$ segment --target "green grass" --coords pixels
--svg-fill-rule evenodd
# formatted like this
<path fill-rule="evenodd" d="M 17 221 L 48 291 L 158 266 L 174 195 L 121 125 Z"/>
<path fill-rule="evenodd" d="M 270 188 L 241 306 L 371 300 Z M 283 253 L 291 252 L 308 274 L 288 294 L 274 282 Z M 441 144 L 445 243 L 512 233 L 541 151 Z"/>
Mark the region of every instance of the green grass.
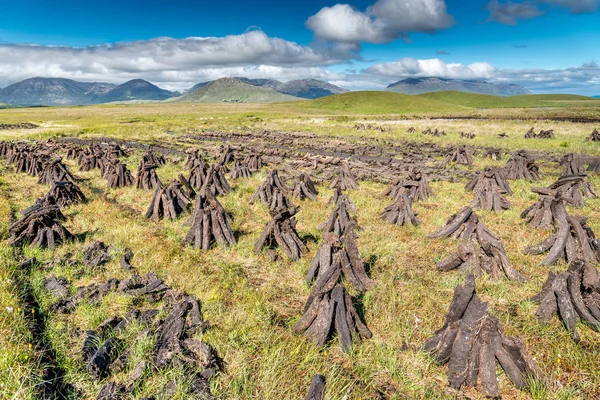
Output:
<path fill-rule="evenodd" d="M 398 114 L 461 111 L 461 107 L 453 106 L 434 100 L 426 100 L 418 97 L 398 93 L 378 91 L 360 91 L 339 94 L 328 96 L 318 99 L 293 103 L 289 106 L 301 108 L 332 111 L 359 114 Z"/>
<path fill-rule="evenodd" d="M 574 95 L 523 95 L 507 97 L 452 91 L 442 91 L 417 95 L 417 97 L 438 101 L 461 106 L 480 109 L 511 108 L 561 107 L 574 106 L 598 105 L 595 100 L 589 97 Z"/>

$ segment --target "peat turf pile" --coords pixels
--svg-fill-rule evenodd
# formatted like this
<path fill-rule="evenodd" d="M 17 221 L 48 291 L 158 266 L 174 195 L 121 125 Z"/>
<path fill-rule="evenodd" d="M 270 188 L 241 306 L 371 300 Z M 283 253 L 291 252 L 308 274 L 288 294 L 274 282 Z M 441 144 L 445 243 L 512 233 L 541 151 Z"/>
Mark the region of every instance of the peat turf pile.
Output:
<path fill-rule="evenodd" d="M 443 166 L 446 166 L 451 163 L 456 164 L 463 165 L 472 166 L 473 161 L 471 152 L 465 145 L 460 145 L 450 149 L 443 163 Z"/>
<path fill-rule="evenodd" d="M 270 172 L 266 178 L 256 190 L 253 194 L 250 200 L 250 204 L 254 204 L 259 198 L 262 203 L 268 206 L 270 210 L 274 210 L 278 208 L 287 208 L 292 206 L 286 196 L 287 193 L 289 193 L 289 189 L 282 179 L 280 178 L 278 170 L 275 169 Z"/>
<path fill-rule="evenodd" d="M 146 190 L 152 190 L 162 186 L 162 184 L 158 176 L 156 171 L 159 165 L 152 161 L 151 161 L 146 157 L 142 157 L 137 169 L 137 172 L 135 180 L 135 184 L 136 188 Z"/>
<path fill-rule="evenodd" d="M 531 181 L 536 181 L 540 179 L 539 172 L 539 168 L 536 164 L 534 159 L 529 156 L 524 150 L 520 150 L 513 153 L 504 168 L 505 170 L 507 179 L 515 180 L 519 179 L 523 179 Z"/>
<path fill-rule="evenodd" d="M 510 208 L 510 202 L 503 196 L 513 194 L 510 188 L 503 169 L 499 168 L 493 168 L 489 167 L 484 170 L 478 172 L 476 176 L 466 185 L 465 189 L 473 192 L 475 197 L 471 204 L 473 208 L 478 208 L 489 211 L 502 211 Z"/>
<path fill-rule="evenodd" d="M 585 141 L 600 142 L 600 132 L 596 129 L 594 129 L 590 135 L 591 136 L 586 137 Z"/>
<path fill-rule="evenodd" d="M 549 228 L 555 225 L 556 221 L 554 216 L 555 214 L 552 208 L 552 203 L 563 201 L 568 199 L 555 190 L 540 188 L 532 188 L 531 191 L 540 195 L 537 202 L 530 206 L 521 213 L 521 218 L 525 220 L 525 223 L 535 228 Z"/>
<path fill-rule="evenodd" d="M 243 163 L 244 164 L 253 172 L 259 171 L 265 164 L 263 160 L 261 155 L 257 153 L 252 153 L 250 154 L 244 158 Z"/>
<path fill-rule="evenodd" d="M 227 246 L 236 244 L 236 240 L 233 232 L 231 228 L 231 218 L 215 196 L 209 191 L 201 191 L 196 197 L 192 215 L 186 223 L 192 225 L 183 242 L 184 245 L 191 245 L 196 249 L 208 250 L 213 243 Z"/>
<path fill-rule="evenodd" d="M 103 177 L 107 180 L 107 184 L 108 188 L 117 188 L 130 186 L 134 184 L 134 179 L 130 171 L 128 170 L 126 165 L 119 160 L 115 159 L 107 163 Z"/>
<path fill-rule="evenodd" d="M 167 218 L 172 220 L 176 220 L 178 216 L 186 210 L 192 202 L 193 195 L 189 192 L 189 188 L 186 188 L 183 183 L 177 180 L 173 180 L 167 187 L 157 186 L 155 189 L 154 194 L 149 207 L 145 215 L 147 219 L 150 218 L 156 222 L 163 218 Z"/>
<path fill-rule="evenodd" d="M 308 400 L 324 400 L 326 382 L 324 376 L 317 374 L 313 376 L 309 390 L 305 399 Z"/>
<path fill-rule="evenodd" d="M 433 193 L 423 172 L 417 168 L 414 167 L 406 179 L 399 179 L 385 190 L 382 194 L 382 196 L 387 196 L 393 199 L 396 199 L 401 196 L 403 192 L 407 192 L 409 199 L 413 202 L 417 202 L 425 199 L 433 195 Z"/>
<path fill-rule="evenodd" d="M 66 181 L 59 182 L 54 182 L 51 188 L 46 197 L 51 197 L 58 206 L 62 208 L 72 205 L 72 204 L 83 203 L 87 201 L 87 199 L 84 194 L 78 186 L 72 182 Z"/>
<path fill-rule="evenodd" d="M 585 198 L 597 198 L 598 196 L 590 181 L 587 178 L 587 174 L 583 174 L 579 175 L 563 175 L 554 183 L 548 187 L 551 190 L 555 190 L 565 196 L 573 199 L 573 205 L 577 207 L 583 207 L 585 204 Z"/>
<path fill-rule="evenodd" d="M 552 192 L 549 192 L 547 200 L 550 204 L 549 209 L 554 227 L 555 232 L 542 242 L 526 249 L 523 253 L 535 255 L 548 253 L 542 263 L 545 265 L 554 265 L 560 258 L 570 263 L 577 260 L 594 263 L 600 262 L 600 244 L 593 231 L 587 224 L 587 218 L 585 217 L 568 215 L 565 205 L 565 202 L 575 203 L 573 199 L 566 196 L 555 194 L 552 198 Z M 545 216 L 547 222 L 551 217 Z M 549 212 L 545 209 L 544 213 Z"/>
<path fill-rule="evenodd" d="M 62 162 L 62 158 L 55 158 L 44 165 L 44 168 L 39 176 L 38 183 L 46 184 L 51 185 L 55 182 L 59 182 L 64 181 L 74 182 L 75 180 L 71 174 L 68 169 Z"/>
<path fill-rule="evenodd" d="M 225 166 L 218 164 L 212 164 L 206 172 L 206 176 L 202 188 L 209 190 L 215 195 L 225 195 L 230 192 L 231 188 L 225 176 L 226 168 Z"/>
<path fill-rule="evenodd" d="M 466 207 L 449 218 L 444 226 L 427 237 L 434 238 L 447 238 L 462 239 L 462 243 L 458 247 L 458 251 L 438 262 L 436 266 L 439 271 L 448 271 L 459 268 L 476 275 L 486 272 L 495 280 L 504 275 L 508 280 L 523 281 L 527 280 L 520 273 L 511 266 L 499 237 L 482 223 L 476 213 L 470 207 Z"/>
<path fill-rule="evenodd" d="M 307 173 L 303 172 L 296 180 L 292 189 L 292 197 L 296 199 L 302 200 L 306 198 L 315 201 L 317 197 L 318 192 L 314 183 L 310 177 Z"/>
<path fill-rule="evenodd" d="M 500 392 L 496 372 L 496 360 L 508 377 L 519 390 L 527 389 L 530 379 L 541 380 L 542 374 L 535 361 L 528 353 L 522 338 L 504 335 L 497 319 L 489 313 L 488 304 L 480 300 L 475 292 L 475 280 L 473 275 L 469 275 L 464 285 L 456 287 L 444 324 L 423 347 L 423 351 L 427 352 L 440 364 L 448 364 L 448 378 L 450 386 L 458 390 L 464 387 L 475 387 L 479 384 L 485 396 L 498 399 Z"/>
<path fill-rule="evenodd" d="M 244 178 L 248 178 L 252 176 L 252 171 L 244 164 L 238 160 L 236 160 L 233 166 L 230 171 L 230 175 L 232 179 Z"/>
<path fill-rule="evenodd" d="M 530 300 L 540 304 L 536 314 L 538 321 L 543 322 L 549 322 L 556 314 L 560 317 L 574 341 L 579 342 L 580 338 L 576 326 L 577 321 L 581 319 L 588 326 L 596 332 L 600 332 L 600 276 L 593 264 L 579 260 L 572 262 L 566 272 L 550 272 L 541 292 Z"/>
<path fill-rule="evenodd" d="M 353 227 L 359 228 L 356 217 L 350 213 L 356 213 L 358 209 L 345 193 L 336 190 L 330 201 L 334 203 L 334 208 L 328 217 L 326 221 L 321 224 L 318 228 L 325 233 L 334 233 L 338 235 L 342 235 L 347 230 Z"/>
<path fill-rule="evenodd" d="M 342 190 L 357 189 L 359 185 L 354 175 L 351 171 L 348 163 L 343 163 L 341 168 L 337 170 L 330 182 L 329 187 L 332 188 L 338 188 Z"/>
<path fill-rule="evenodd" d="M 9 232 L 10 236 L 8 243 L 13 246 L 21 246 L 27 242 L 39 247 L 53 249 L 58 245 L 75 238 L 62 224 L 62 221 L 66 220 L 59 207 L 54 201 L 54 199 L 46 197 L 42 199 L 38 199 L 33 205 L 21 211 L 23 217 L 9 226 Z"/>
<path fill-rule="evenodd" d="M 401 226 L 408 226 L 419 225 L 419 222 L 415 214 L 412 209 L 412 202 L 408 191 L 402 191 L 396 198 L 394 203 L 385 208 L 380 217 L 389 223 Z"/>
<path fill-rule="evenodd" d="M 255 253 L 259 256 L 263 248 L 267 248 L 272 259 L 277 259 L 276 248 L 280 248 L 287 257 L 293 261 L 297 261 L 309 251 L 300 238 L 296 230 L 297 221 L 294 217 L 300 209 L 296 208 L 289 209 L 284 207 L 273 210 L 270 210 L 271 219 L 266 225 L 255 245 Z"/>

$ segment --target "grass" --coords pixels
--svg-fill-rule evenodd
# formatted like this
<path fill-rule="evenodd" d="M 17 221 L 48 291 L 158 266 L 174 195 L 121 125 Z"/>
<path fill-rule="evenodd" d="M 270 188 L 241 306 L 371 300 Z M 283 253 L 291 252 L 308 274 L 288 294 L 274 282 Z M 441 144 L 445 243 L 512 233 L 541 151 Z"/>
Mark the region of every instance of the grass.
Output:
<path fill-rule="evenodd" d="M 386 398 L 456 398 L 456 393 L 447 387 L 446 368 L 437 365 L 418 349 L 441 325 L 455 286 L 464 279 L 458 271 L 442 274 L 434 269 L 435 262 L 455 249 L 456 241 L 427 239 L 425 235 L 438 227 L 472 196 L 463 190 L 464 182 L 432 182 L 434 197 L 414 206 L 423 225 L 412 228 L 399 228 L 379 222 L 379 213 L 390 201 L 379 196 L 385 185 L 367 181 L 349 195 L 359 208 L 358 217 L 362 229 L 358 244 L 363 258 L 369 261 L 376 286 L 361 297 L 355 292 L 374 337 L 354 346 L 349 354 L 343 354 L 335 340 L 322 350 L 293 334 L 290 327 L 298 320 L 310 289 L 303 278 L 323 236 L 317 228 L 332 209 L 327 203 L 331 190 L 320 184 L 318 202 L 299 201 L 298 230 L 308 244 L 309 254 L 298 262 L 271 262 L 266 254 L 254 255 L 253 245 L 269 217 L 263 204 L 249 205 L 249 198 L 266 175 L 267 168 L 247 179 L 231 181 L 233 192 L 219 199 L 233 218 L 233 229 L 240 232 L 240 242 L 231 248 L 216 247 L 205 253 L 180 246 L 186 231 L 185 216 L 176 221 L 154 223 L 142 218 L 152 194 L 131 188 L 108 190 L 98 171 L 80 172 L 73 161 L 64 161 L 77 176 L 86 179 L 80 186 L 91 201 L 66 209 L 67 228 L 74 233 L 86 233 L 85 241 L 66 244 L 54 252 L 24 247 L 24 255 L 41 261 L 28 277 L 41 310 L 47 314 L 47 335 L 67 381 L 80 390 L 82 398 L 95 398 L 101 385 L 86 374 L 79 355 L 83 333 L 111 315 L 124 315 L 132 300 L 112 293 L 98 305 L 84 304 L 67 316 L 48 312 L 54 300 L 42 286 L 48 273 L 66 277 L 73 288 L 113 277 L 128 278 L 117 262 L 127 246 L 135 252 L 133 263 L 141 274 L 154 271 L 172 287 L 196 295 L 213 327 L 200 338 L 213 346 L 225 361 L 225 370 L 210 382 L 214 393 L 222 399 L 304 398 L 313 374 L 322 373 L 327 379 L 327 399 L 367 399 L 380 392 Z M 574 150 L 600 156 L 599 146 L 583 140 L 592 130 L 591 124 L 530 120 L 503 119 L 505 110 L 489 111 L 494 120 L 439 120 L 422 118 L 424 109 L 406 116 L 357 114 L 340 110 L 312 111 L 296 105 L 169 105 L 165 104 L 5 110 L 0 112 L 1 122 L 35 122 L 42 126 L 36 130 L 0 131 L 0 140 L 33 139 L 73 136 L 85 138 L 110 137 L 184 147 L 214 145 L 190 139 L 189 134 L 215 130 L 246 132 L 264 129 L 316 133 L 318 141 L 346 141 L 369 144 L 384 140 L 405 140 L 443 144 L 459 143 L 546 151 L 558 155 Z M 523 226 L 518 214 L 535 200 L 530 186 L 546 186 L 556 179 L 560 171 L 551 159 L 540 159 L 543 182 L 512 181 L 511 209 L 502 213 L 479 213 L 486 225 L 501 236 L 512 265 L 531 280 L 525 284 L 481 278 L 476 282 L 479 295 L 486 301 L 508 335 L 521 335 L 547 377 L 547 382 L 536 382 L 529 393 L 516 390 L 499 368 L 498 373 L 504 398 L 592 398 L 600 391 L 598 334 L 579 324 L 582 343 L 575 344 L 556 318 L 547 325 L 535 322 L 535 305 L 525 300 L 539 291 L 549 270 L 565 270 L 565 264 L 550 268 L 540 266 L 543 256 L 524 256 L 521 249 L 543 239 L 548 233 Z M 16 256 L 6 243 L 7 227 L 13 212 L 25 208 L 49 189 L 30 176 L 12 173 L 0 160 L 0 349 L 0 398 L 34 398 L 40 371 L 25 320 L 19 313 L 5 313 L 5 307 L 17 305 L 21 299 L 14 275 L 18 273 Z M 103 270 L 83 273 L 65 261 L 71 258 L 81 260 L 85 246 L 95 239 L 111 245 L 112 260 Z M 183 375 L 177 368 L 153 374 L 134 393 L 135 399 L 158 393 L 173 377 Z M 600 200 L 590 200 L 585 208 L 568 210 L 589 217 L 591 228 L 600 233 Z M 531 127 L 556 129 L 556 140 L 526 140 L 521 137 Z M 136 345 L 135 358 L 116 379 L 124 379 L 134 363 L 152 350 L 150 337 Z M 164 183 L 184 172 L 183 163 L 169 163 L 157 171 Z M 448 136 L 437 138 L 405 133 L 408 127 L 446 129 Z M 387 132 L 352 130 L 357 122 L 391 127 Z M 475 157 L 474 169 L 505 164 Z M 136 169 L 140 154 L 136 153 L 124 160 L 131 171 Z M 458 131 L 474 131 L 478 136 L 472 141 L 459 138 Z M 125 337 L 133 338 L 142 327 L 130 326 Z M 466 397 L 481 398 L 476 389 L 466 389 Z M 50 271 L 39 267 L 50 260 L 58 260 Z M 499 132 L 506 132 L 512 139 L 496 139 Z M 100 188 L 111 202 L 94 192 Z M 184 384 L 177 398 L 186 397 Z M 600 186 L 600 178 L 592 177 L 595 187 Z"/>
<path fill-rule="evenodd" d="M 484 109 L 511 108 L 538 108 L 543 107 L 548 108 L 552 107 L 585 106 L 598 106 L 595 100 L 589 97 L 574 95 L 524 95 L 505 97 L 481 94 L 469 93 L 454 91 L 442 91 L 416 95 L 418 97 L 471 108 Z"/>

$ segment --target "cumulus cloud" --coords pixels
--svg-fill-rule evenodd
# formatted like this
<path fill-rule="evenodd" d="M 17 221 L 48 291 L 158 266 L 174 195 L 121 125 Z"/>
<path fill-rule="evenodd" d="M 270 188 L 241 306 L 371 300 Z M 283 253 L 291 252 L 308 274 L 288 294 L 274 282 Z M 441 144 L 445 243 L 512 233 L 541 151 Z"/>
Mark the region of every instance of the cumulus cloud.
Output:
<path fill-rule="evenodd" d="M 357 45 L 343 43 L 317 47 L 309 47 L 281 39 L 268 37 L 264 32 L 255 30 L 243 34 L 218 37 L 176 39 L 164 37 L 141 41 L 92 46 L 80 48 L 76 47 L 0 44 L 0 87 L 19 80 L 35 76 L 60 77 L 90 81 L 104 81 L 120 83 L 128 79 L 143 78 L 170 88 L 183 88 L 190 83 L 194 84 L 200 79 L 244 74 L 254 77 L 270 75 L 281 79 L 301 77 L 325 78 L 331 74 L 324 66 L 337 64 L 359 57 Z"/>
<path fill-rule="evenodd" d="M 600 4 L 600 0 L 536 0 L 538 1 L 529 0 L 518 3 L 513 2 L 509 0 L 505 3 L 501 3 L 497 0 L 493 0 L 487 3 L 487 8 L 490 14 L 487 21 L 495 21 L 503 24 L 514 25 L 520 20 L 531 19 L 542 15 L 554 8 L 566 9 L 572 14 L 592 13 L 598 11 Z"/>
<path fill-rule="evenodd" d="M 347 4 L 337 4 L 331 7 L 325 7 L 306 21 L 306 25 L 319 39 L 330 42 L 360 43 L 358 42 L 384 43 L 407 36 L 410 32 L 420 32 L 433 33 L 441 29 L 451 27 L 454 23 L 454 18 L 447 13 L 447 8 L 444 0 L 379 0 L 367 8 L 365 12 L 360 11 Z"/>
<path fill-rule="evenodd" d="M 373 65 L 364 71 L 368 73 L 392 77 L 438 77 L 458 79 L 482 79 L 491 78 L 496 70 L 496 68 L 487 62 L 478 62 L 467 65 L 456 63 L 446 63 L 438 58 L 417 60 L 413 58 L 404 58 L 394 62 L 390 62 Z"/>
<path fill-rule="evenodd" d="M 596 95 L 600 94 L 600 66 L 594 62 L 590 62 L 577 67 L 572 67 L 564 69 L 500 69 L 494 77 L 494 81 L 520 84 L 533 91 L 540 92 L 584 93 L 591 95 Z"/>

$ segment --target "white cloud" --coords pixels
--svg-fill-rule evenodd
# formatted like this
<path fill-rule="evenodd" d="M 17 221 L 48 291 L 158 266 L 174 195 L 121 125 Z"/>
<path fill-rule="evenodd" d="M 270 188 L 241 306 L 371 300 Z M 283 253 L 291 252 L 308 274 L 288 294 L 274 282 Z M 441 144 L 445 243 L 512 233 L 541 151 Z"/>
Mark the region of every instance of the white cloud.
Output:
<path fill-rule="evenodd" d="M 528 0 L 521 2 L 513 2 L 509 0 L 505 3 L 501 3 L 497 0 L 492 0 L 488 2 L 487 7 L 490 14 L 488 20 L 510 25 L 515 25 L 518 20 L 522 20 L 531 19 L 542 15 L 556 7 L 568 10 L 572 14 L 592 13 L 597 11 L 600 6 L 600 0 Z"/>
<path fill-rule="evenodd" d="M 358 46 L 350 44 L 334 44 L 317 48 L 305 46 L 278 38 L 271 38 L 261 31 L 251 31 L 244 34 L 218 37 L 176 39 L 164 37 L 141 41 L 120 43 L 80 48 L 74 47 L 0 44 L 0 87 L 17 81 L 35 76 L 60 77 L 90 81 L 103 81 L 121 83 L 129 79 L 142 78 L 172 88 L 185 88 L 188 83 L 194 84 L 200 79 L 238 74 L 258 75 L 271 73 L 281 78 L 302 76 L 321 77 L 328 74 L 323 66 L 338 64 L 358 56 Z"/>
<path fill-rule="evenodd" d="M 413 58 L 404 58 L 395 62 L 391 62 L 376 64 L 366 69 L 367 73 L 392 77 L 437 77 L 459 79 L 487 79 L 493 77 L 496 68 L 487 62 L 476 62 L 468 65 L 464 65 L 459 63 L 446 63 L 438 58 L 417 60 Z"/>
<path fill-rule="evenodd" d="M 454 19 L 447 12 L 445 0 L 379 0 L 374 4 L 368 7 L 364 13 L 347 4 L 337 4 L 332 7 L 325 7 L 306 21 L 306 26 L 313 31 L 319 39 L 331 42 L 343 42 L 356 43 L 360 42 L 383 43 L 407 36 L 410 32 L 423 32 L 432 33 L 441 29 L 451 27 L 454 23 Z"/>

